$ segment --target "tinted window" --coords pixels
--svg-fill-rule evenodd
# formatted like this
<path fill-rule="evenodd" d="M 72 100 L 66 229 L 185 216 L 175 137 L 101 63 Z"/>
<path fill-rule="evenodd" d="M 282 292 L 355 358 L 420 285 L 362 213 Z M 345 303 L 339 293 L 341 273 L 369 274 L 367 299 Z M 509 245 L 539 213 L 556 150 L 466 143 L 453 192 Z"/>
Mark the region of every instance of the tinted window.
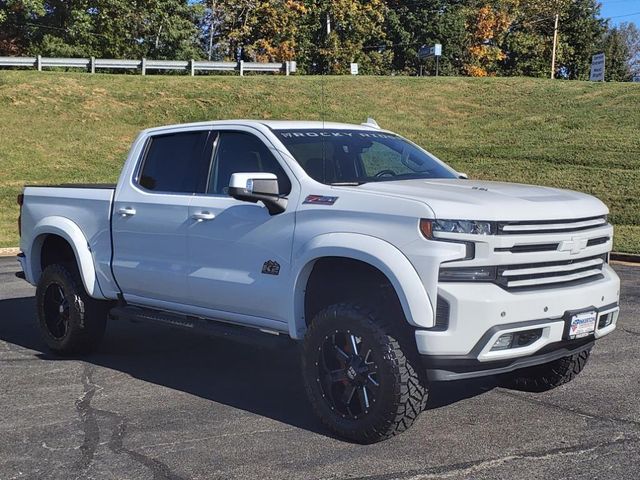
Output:
<path fill-rule="evenodd" d="M 456 178 L 456 174 L 435 158 L 397 135 L 384 132 L 374 132 L 363 130 L 335 130 L 329 129 L 309 130 L 281 130 L 275 132 L 279 138 L 299 164 L 304 168 L 308 175 L 320 182 L 325 183 L 388 181 L 417 178 Z"/>
<path fill-rule="evenodd" d="M 209 184 L 209 192 L 216 194 L 226 194 L 232 173 L 244 173 L 263 172 L 274 173 L 278 178 L 279 190 L 282 195 L 290 194 L 291 186 L 289 179 L 276 159 L 262 141 L 253 135 L 241 132 L 221 132 L 217 144 L 214 163 Z"/>
<path fill-rule="evenodd" d="M 210 155 L 205 155 L 205 148 L 209 131 L 198 131 L 156 136 L 151 138 L 147 150 L 139 182 L 141 186 L 149 190 L 161 192 L 190 193 L 201 193 L 205 191 L 210 159 Z"/>

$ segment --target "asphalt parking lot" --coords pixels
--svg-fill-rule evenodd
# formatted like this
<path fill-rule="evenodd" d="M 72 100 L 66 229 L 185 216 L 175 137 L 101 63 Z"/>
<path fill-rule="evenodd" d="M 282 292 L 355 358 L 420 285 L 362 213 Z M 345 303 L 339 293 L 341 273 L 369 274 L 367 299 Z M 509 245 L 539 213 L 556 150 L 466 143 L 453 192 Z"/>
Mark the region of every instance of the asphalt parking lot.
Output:
<path fill-rule="evenodd" d="M 0 479 L 197 479 L 295 479 L 338 478 L 387 479 L 468 478 L 479 479 L 546 478 L 640 479 L 640 268 L 615 265 L 623 281 L 621 312 L 617 331 L 599 342 L 586 369 L 574 382 L 544 394 L 521 393 L 496 387 L 493 379 L 433 385 L 428 409 L 409 432 L 373 446 L 354 445 L 332 437 L 313 416 L 302 389 L 295 349 L 270 350 L 141 324 L 112 322 L 99 352 L 82 359 L 60 359 L 48 353 L 36 330 L 32 287 L 13 276 L 18 267 L 13 257 L 0 259 Z"/>

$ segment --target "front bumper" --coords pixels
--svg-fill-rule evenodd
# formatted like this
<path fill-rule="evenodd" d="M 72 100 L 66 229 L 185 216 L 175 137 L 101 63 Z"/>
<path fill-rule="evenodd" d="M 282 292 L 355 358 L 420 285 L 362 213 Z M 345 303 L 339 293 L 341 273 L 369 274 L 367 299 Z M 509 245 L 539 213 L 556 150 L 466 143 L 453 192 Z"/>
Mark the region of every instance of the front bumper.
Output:
<path fill-rule="evenodd" d="M 604 265 L 602 279 L 584 285 L 526 292 L 509 292 L 493 284 L 441 283 L 438 288 L 438 295 L 449 303 L 449 322 L 446 330 L 438 329 L 416 330 L 415 336 L 418 351 L 423 357 L 429 378 L 433 380 L 450 380 L 496 374 L 550 361 L 580 351 L 576 349 L 613 331 L 616 327 L 620 286 L 619 278 L 609 266 Z M 566 316 L 567 312 L 587 310 L 597 310 L 596 330 L 594 334 L 579 340 L 565 340 Z M 542 336 L 530 345 L 495 351 L 490 350 L 501 334 L 542 328 Z M 600 317 L 609 314 L 613 317 L 611 324 L 602 328 L 598 328 Z"/>
<path fill-rule="evenodd" d="M 551 344 L 530 356 L 498 361 L 493 361 L 488 364 L 472 358 L 453 359 L 445 357 L 438 357 L 422 356 L 423 363 L 430 381 L 446 381 L 459 380 L 506 373 L 519 369 L 547 363 L 591 348 L 595 343 L 593 336 L 585 339 L 565 341 L 555 344 Z"/>

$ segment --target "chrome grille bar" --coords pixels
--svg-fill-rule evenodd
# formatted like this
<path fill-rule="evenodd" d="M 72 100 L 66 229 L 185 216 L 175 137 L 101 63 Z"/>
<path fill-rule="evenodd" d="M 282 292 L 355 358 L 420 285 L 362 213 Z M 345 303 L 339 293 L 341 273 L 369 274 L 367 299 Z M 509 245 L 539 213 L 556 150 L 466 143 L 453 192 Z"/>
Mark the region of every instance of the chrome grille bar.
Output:
<path fill-rule="evenodd" d="M 607 225 L 607 215 L 577 219 L 542 221 L 524 221 L 502 222 L 498 224 L 498 234 L 508 235 L 519 234 L 557 233 L 578 231 L 601 227 Z"/>
<path fill-rule="evenodd" d="M 574 284 L 580 282 L 592 281 L 601 277 L 603 267 L 606 261 L 606 255 L 598 255 L 589 257 L 559 261 L 523 264 L 516 264 L 498 267 L 496 280 L 499 285 L 508 290 L 513 289 L 526 289 L 546 288 L 550 286 L 560 286 L 560 284 Z"/>

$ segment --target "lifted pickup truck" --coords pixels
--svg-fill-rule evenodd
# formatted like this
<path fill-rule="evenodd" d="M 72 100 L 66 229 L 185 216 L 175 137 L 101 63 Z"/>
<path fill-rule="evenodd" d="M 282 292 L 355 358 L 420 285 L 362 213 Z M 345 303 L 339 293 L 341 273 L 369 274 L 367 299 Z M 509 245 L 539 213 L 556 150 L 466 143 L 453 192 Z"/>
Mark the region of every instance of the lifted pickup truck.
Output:
<path fill-rule="evenodd" d="M 497 374 L 503 385 L 533 391 L 549 390 L 572 379 L 584 368 L 595 340 L 616 329 L 620 281 L 608 263 L 613 231 L 605 204 L 590 195 L 552 188 L 470 180 L 411 142 L 369 121 L 363 125 L 311 122 L 233 120 L 169 126 L 144 130 L 133 144 L 117 185 L 27 186 L 19 199 L 21 206 L 21 264 L 26 281 L 37 286 L 37 314 L 44 339 L 51 349 L 62 354 L 90 351 L 102 339 L 108 317 L 151 321 L 206 332 L 252 336 L 269 334 L 299 341 L 303 375 L 309 399 L 321 420 L 337 434 L 362 443 L 378 442 L 410 427 L 426 405 L 428 387 L 443 381 Z"/>

